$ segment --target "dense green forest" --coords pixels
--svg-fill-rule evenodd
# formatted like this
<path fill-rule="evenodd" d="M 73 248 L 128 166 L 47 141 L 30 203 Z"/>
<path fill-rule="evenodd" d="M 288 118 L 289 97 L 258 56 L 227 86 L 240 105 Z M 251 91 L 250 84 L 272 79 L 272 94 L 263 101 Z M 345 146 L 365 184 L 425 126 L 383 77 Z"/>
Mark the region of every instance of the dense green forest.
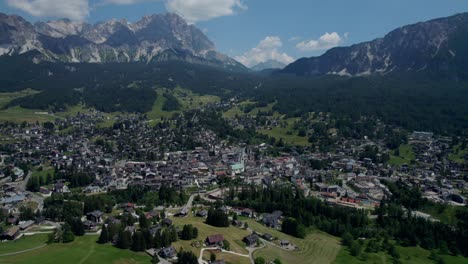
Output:
<path fill-rule="evenodd" d="M 300 116 L 304 113 L 316 111 L 330 112 L 338 116 L 350 117 L 355 121 L 361 116 L 374 116 L 389 124 L 403 127 L 413 130 L 427 130 L 442 134 L 465 131 L 468 127 L 468 85 L 466 81 L 427 73 L 393 73 L 385 76 L 349 77 L 328 76 L 318 77 L 301 77 L 277 74 L 265 75 L 243 72 L 229 72 L 210 67 L 173 61 L 148 64 L 139 63 L 119 64 L 61 64 L 44 62 L 37 65 L 30 62 L 34 53 L 26 53 L 21 56 L 13 57 L 4 56 L 0 58 L 0 66 L 3 70 L 0 74 L 0 91 L 15 91 L 31 88 L 42 92 L 13 100 L 7 107 L 18 105 L 26 108 L 60 110 L 80 102 L 106 112 L 120 111 L 144 113 L 150 111 L 157 97 L 155 88 L 162 87 L 170 89 L 178 86 L 190 89 L 196 93 L 216 95 L 224 99 L 235 97 L 256 101 L 259 106 L 277 101 L 273 109 L 289 116 Z M 163 109 L 168 111 L 180 109 L 179 102 L 168 93 L 163 95 L 167 99 Z"/>

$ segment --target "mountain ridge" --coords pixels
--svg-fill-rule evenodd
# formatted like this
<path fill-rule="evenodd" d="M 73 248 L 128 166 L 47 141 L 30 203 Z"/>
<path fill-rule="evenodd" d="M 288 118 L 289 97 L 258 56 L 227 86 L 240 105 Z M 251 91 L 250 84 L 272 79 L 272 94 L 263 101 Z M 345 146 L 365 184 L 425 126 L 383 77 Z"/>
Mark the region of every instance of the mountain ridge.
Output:
<path fill-rule="evenodd" d="M 410 25 L 403 26 L 391 31 L 383 37 L 346 47 L 332 48 L 319 57 L 302 58 L 288 65 L 280 72 L 304 76 L 332 75 L 353 76 L 362 76 L 374 74 L 387 74 L 391 72 L 406 71 L 422 71 L 426 70 L 435 72 L 451 74 L 454 70 L 458 72 L 454 75 L 462 74 L 466 66 L 463 61 L 468 58 L 466 50 L 468 46 L 468 38 L 462 36 L 468 35 L 468 13 L 461 13 L 453 16 L 435 19 Z"/>
<path fill-rule="evenodd" d="M 88 63 L 143 62 L 147 63 L 164 60 L 166 51 L 176 50 L 180 56 L 174 56 L 170 58 L 182 60 L 190 57 L 192 62 L 220 67 L 227 69 L 248 70 L 243 65 L 231 58 L 216 51 L 214 43 L 196 27 L 188 24 L 184 19 L 174 13 L 156 14 L 146 16 L 134 23 L 130 23 L 123 19 L 119 20 L 115 19 L 92 24 L 64 19 L 37 22 L 32 24 L 20 16 L 0 13 L 0 56 L 5 55 L 13 56 L 37 49 L 42 55 L 35 58 L 36 61 L 73 62 L 77 63 L 84 62 Z"/>

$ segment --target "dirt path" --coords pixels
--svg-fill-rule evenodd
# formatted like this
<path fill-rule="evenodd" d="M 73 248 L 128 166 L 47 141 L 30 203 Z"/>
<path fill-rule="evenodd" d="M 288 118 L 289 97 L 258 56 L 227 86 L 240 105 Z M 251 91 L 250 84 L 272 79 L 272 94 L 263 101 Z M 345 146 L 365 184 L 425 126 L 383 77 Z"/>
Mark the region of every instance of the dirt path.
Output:
<path fill-rule="evenodd" d="M 2 254 L 1 253 L 0 257 L 7 256 L 15 255 L 25 253 L 39 249 L 47 245 L 48 244 L 44 244 L 33 248 L 20 251 L 10 253 Z"/>

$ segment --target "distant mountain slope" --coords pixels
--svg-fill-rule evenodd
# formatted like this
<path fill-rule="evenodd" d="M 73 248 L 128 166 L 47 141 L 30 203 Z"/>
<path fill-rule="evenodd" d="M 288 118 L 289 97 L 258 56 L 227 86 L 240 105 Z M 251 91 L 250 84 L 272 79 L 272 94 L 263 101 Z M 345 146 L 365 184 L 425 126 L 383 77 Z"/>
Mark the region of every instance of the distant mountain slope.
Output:
<path fill-rule="evenodd" d="M 225 55 L 217 52 L 213 43 L 195 26 L 187 24 L 184 19 L 175 14 L 157 14 L 144 17 L 136 23 L 129 23 L 125 20 L 111 20 L 92 25 L 84 22 L 77 22 L 66 19 L 44 22 L 38 22 L 33 25 L 21 17 L 14 15 L 8 15 L 0 13 L 0 55 L 8 55 L 13 56 L 37 49 L 40 53 L 34 60 L 70 62 L 103 63 L 116 62 L 142 62 L 149 63 L 153 61 L 178 60 L 237 70 L 247 70 L 243 65 Z"/>
<path fill-rule="evenodd" d="M 268 69 L 282 69 L 287 65 L 283 63 L 275 60 L 267 60 L 267 61 L 260 63 L 250 68 L 255 71 L 262 71 Z"/>
<path fill-rule="evenodd" d="M 330 74 L 352 76 L 367 75 L 377 73 L 385 74 L 390 72 L 415 71 L 428 71 L 456 76 L 462 75 L 467 78 L 468 60 L 468 12 L 454 16 L 432 20 L 398 28 L 382 38 L 348 47 L 333 48 L 320 57 L 302 58 L 287 66 L 282 72 L 306 76 Z"/>

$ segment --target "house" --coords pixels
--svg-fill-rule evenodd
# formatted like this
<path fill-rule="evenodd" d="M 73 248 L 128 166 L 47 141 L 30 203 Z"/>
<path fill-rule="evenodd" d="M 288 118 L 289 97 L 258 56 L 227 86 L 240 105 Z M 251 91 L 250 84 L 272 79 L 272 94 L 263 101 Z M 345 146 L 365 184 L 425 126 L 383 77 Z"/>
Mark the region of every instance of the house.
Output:
<path fill-rule="evenodd" d="M 274 237 L 269 233 L 265 233 L 264 235 L 263 233 L 263 238 L 268 241 L 273 241 L 274 239 Z"/>
<path fill-rule="evenodd" d="M 20 227 L 16 226 L 13 226 L 1 234 L 1 239 L 4 240 L 4 239 L 8 240 L 12 240 L 16 239 L 19 235 Z"/>
<path fill-rule="evenodd" d="M 23 222 L 19 225 L 19 226 L 21 230 L 25 230 L 35 224 L 35 221 L 31 220 Z"/>
<path fill-rule="evenodd" d="M 131 233 L 132 235 L 133 237 L 133 235 L 136 231 L 136 227 L 134 226 L 126 226 L 124 230 L 125 231 L 127 231 Z"/>
<path fill-rule="evenodd" d="M 150 220 L 155 218 L 160 217 L 160 213 L 158 211 L 154 210 L 151 211 L 146 213 L 145 215 L 146 219 Z"/>
<path fill-rule="evenodd" d="M 247 217 L 251 217 L 253 215 L 253 211 L 252 210 L 248 208 L 244 208 L 241 212 L 241 215 Z"/>
<path fill-rule="evenodd" d="M 287 240 L 281 240 L 280 242 L 280 246 L 285 247 L 290 245 L 289 241 Z"/>
<path fill-rule="evenodd" d="M 54 192 L 59 193 L 69 193 L 70 191 L 68 187 L 68 186 L 64 185 L 66 184 L 62 182 L 59 182 L 54 185 Z"/>
<path fill-rule="evenodd" d="M 188 215 L 188 211 L 187 207 L 183 207 L 179 212 L 175 214 L 175 216 L 180 217 L 184 217 Z"/>
<path fill-rule="evenodd" d="M 7 219 L 7 223 L 11 225 L 18 225 L 19 221 L 19 216 L 10 215 Z"/>
<path fill-rule="evenodd" d="M 207 217 L 208 211 L 204 209 L 199 211 L 196 213 L 196 216 L 201 217 Z"/>
<path fill-rule="evenodd" d="M 236 226 L 237 227 L 242 227 L 243 226 L 243 222 L 238 220 L 233 220 L 232 225 Z"/>
<path fill-rule="evenodd" d="M 217 234 L 209 236 L 208 236 L 205 241 L 206 245 L 211 246 L 218 246 L 222 247 L 223 246 L 224 238 L 222 234 Z"/>
<path fill-rule="evenodd" d="M 259 238 L 257 234 L 253 233 L 254 234 L 251 234 L 243 238 L 243 243 L 244 241 L 247 245 L 247 246 L 251 247 L 256 245 Z"/>
<path fill-rule="evenodd" d="M 167 259 L 172 258 L 176 255 L 176 251 L 174 247 L 172 246 L 168 246 L 170 247 L 163 248 L 159 251 L 158 255 L 163 258 Z"/>
<path fill-rule="evenodd" d="M 96 223 L 101 223 L 102 219 L 101 219 L 103 215 L 103 212 L 102 212 L 98 210 L 91 212 L 86 214 L 87 220 L 92 221 Z"/>
<path fill-rule="evenodd" d="M 88 220 L 85 220 L 83 223 L 84 229 L 88 231 L 95 231 L 97 229 L 97 225 L 96 222 Z"/>
<path fill-rule="evenodd" d="M 174 222 L 170 219 L 169 218 L 165 218 L 163 221 L 163 224 L 167 226 L 171 226 L 173 223 Z"/>
<path fill-rule="evenodd" d="M 155 233 L 161 232 L 159 231 L 163 228 L 159 225 L 155 225 L 157 226 L 153 226 L 149 228 L 150 235 L 151 234 L 153 237 L 157 234 Z"/>
<path fill-rule="evenodd" d="M 263 217 L 262 221 L 265 226 L 272 228 L 278 228 L 279 226 L 279 220 L 282 215 L 282 212 L 280 211 L 275 211 L 271 214 L 264 214 Z"/>

